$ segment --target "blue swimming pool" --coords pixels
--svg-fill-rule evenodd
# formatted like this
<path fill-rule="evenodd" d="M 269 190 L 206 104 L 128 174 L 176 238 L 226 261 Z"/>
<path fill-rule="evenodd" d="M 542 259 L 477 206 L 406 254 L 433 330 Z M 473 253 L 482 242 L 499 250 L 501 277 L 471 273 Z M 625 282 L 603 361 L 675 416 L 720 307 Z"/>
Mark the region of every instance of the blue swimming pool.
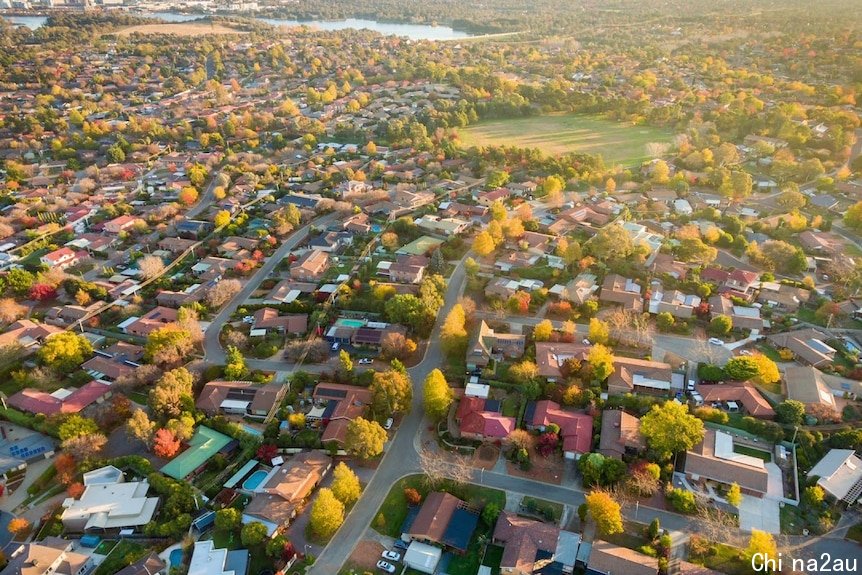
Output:
<path fill-rule="evenodd" d="M 251 426 L 243 424 L 243 427 L 246 432 L 256 436 L 262 436 L 263 432 Z"/>
<path fill-rule="evenodd" d="M 259 487 L 268 474 L 267 471 L 261 470 L 257 470 L 251 475 L 243 481 L 242 486 L 243 489 L 249 491 L 253 491 Z"/>
<path fill-rule="evenodd" d="M 170 552 L 169 556 L 170 566 L 172 568 L 181 566 L 183 561 L 183 556 L 184 554 L 182 549 L 175 549 Z"/>

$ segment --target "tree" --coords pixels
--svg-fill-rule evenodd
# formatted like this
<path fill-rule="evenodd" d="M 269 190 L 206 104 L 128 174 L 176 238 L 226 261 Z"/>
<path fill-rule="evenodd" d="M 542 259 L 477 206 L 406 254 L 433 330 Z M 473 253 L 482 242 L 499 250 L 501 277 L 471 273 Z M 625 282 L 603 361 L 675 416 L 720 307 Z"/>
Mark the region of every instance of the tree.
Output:
<path fill-rule="evenodd" d="M 603 227 L 586 244 L 590 254 L 600 261 L 618 261 L 626 258 L 634 253 L 634 245 L 628 233 L 622 226 L 614 224 Z"/>
<path fill-rule="evenodd" d="M 340 369 L 344 376 L 349 378 L 352 373 L 353 373 L 354 365 L 349 353 L 343 349 L 339 353 L 339 363 Z"/>
<path fill-rule="evenodd" d="M 726 376 L 730 379 L 738 381 L 746 381 L 752 379 L 758 374 L 759 368 L 758 363 L 754 360 L 752 356 L 738 356 L 732 358 L 725 364 L 724 369 Z"/>
<path fill-rule="evenodd" d="M 650 411 L 641 420 L 641 433 L 650 447 L 664 459 L 678 452 L 689 450 L 703 440 L 704 432 L 704 426 L 703 421 L 688 413 L 688 406 L 673 401 L 669 401 L 661 405 L 653 405 Z"/>
<path fill-rule="evenodd" d="M 508 217 L 508 213 L 504 205 L 501 200 L 496 200 L 490 205 L 489 211 L 492 220 L 503 223 Z"/>
<path fill-rule="evenodd" d="M 263 543 L 268 536 L 268 529 L 262 522 L 254 521 L 243 525 L 241 532 L 241 542 L 244 547 L 255 547 Z"/>
<path fill-rule="evenodd" d="M 190 354 L 194 346 L 194 340 L 190 331 L 182 328 L 176 324 L 168 324 L 153 331 L 148 335 L 145 347 L 145 358 L 158 365 L 177 365 Z"/>
<path fill-rule="evenodd" d="M 58 436 L 62 442 L 82 435 L 86 435 L 99 432 L 99 428 L 95 421 L 76 413 L 68 416 L 58 428 Z"/>
<path fill-rule="evenodd" d="M 604 382 L 613 372 L 613 355 L 609 348 L 601 344 L 594 344 L 588 353 L 587 357 L 587 361 L 591 369 L 593 380 L 597 382 Z"/>
<path fill-rule="evenodd" d="M 10 520 L 7 527 L 8 532 L 13 535 L 16 539 L 23 539 L 30 533 L 32 526 L 28 519 L 21 517 L 17 517 Z"/>
<path fill-rule="evenodd" d="M 242 290 L 242 285 L 240 281 L 236 279 L 222 279 L 207 291 L 206 298 L 207 303 L 213 308 L 219 308 L 225 303 L 229 301 Z"/>
<path fill-rule="evenodd" d="M 333 480 L 331 485 L 331 489 L 335 497 L 347 507 L 351 505 L 360 498 L 362 488 L 360 482 L 357 476 L 344 462 L 340 462 L 335 468 L 333 472 Z"/>
<path fill-rule="evenodd" d="M 7 324 L 11 323 L 24 316 L 27 312 L 28 308 L 20 304 L 13 298 L 2 298 L 0 301 L 0 322 Z"/>
<path fill-rule="evenodd" d="M 344 446 L 346 451 L 352 455 L 361 459 L 370 459 L 379 456 L 383 451 L 384 445 L 388 437 L 386 431 L 375 421 L 366 420 L 364 417 L 359 417 L 347 424 Z"/>
<path fill-rule="evenodd" d="M 384 372 L 375 372 L 370 389 L 372 393 L 372 405 L 375 413 L 388 416 L 393 413 L 409 411 L 412 400 L 412 385 L 407 374 L 390 369 Z"/>
<path fill-rule="evenodd" d="M 74 458 L 69 454 L 65 453 L 61 453 L 55 457 L 54 464 L 57 474 L 58 481 L 64 485 L 68 485 L 73 482 L 77 471 L 77 465 Z"/>
<path fill-rule="evenodd" d="M 657 160 L 652 164 L 651 177 L 653 182 L 659 184 L 666 184 L 669 180 L 670 172 L 670 168 L 665 160 Z"/>
<path fill-rule="evenodd" d="M 726 498 L 727 502 L 731 505 L 738 508 L 742 501 L 742 495 L 740 487 L 738 483 L 734 482 L 730 487 L 727 493 Z"/>
<path fill-rule="evenodd" d="M 426 378 L 423 385 L 423 395 L 425 410 L 426 414 L 433 419 L 439 420 L 445 417 L 453 400 L 452 391 L 447 382 L 442 372 L 438 369 L 433 369 Z"/>
<path fill-rule="evenodd" d="M 309 518 L 309 524 L 311 529 L 314 534 L 323 539 L 329 539 L 339 528 L 344 520 L 344 505 L 335 496 L 331 489 L 325 488 L 321 488 L 311 510 Z"/>
<path fill-rule="evenodd" d="M 181 204 L 185 206 L 190 206 L 194 204 L 197 200 L 199 196 L 199 192 L 193 187 L 183 187 L 178 196 L 178 199 Z"/>
<path fill-rule="evenodd" d="M 119 144 L 112 144 L 106 151 L 106 156 L 110 163 L 114 164 L 121 163 L 125 161 L 126 157 L 125 153 L 122 148 Z"/>
<path fill-rule="evenodd" d="M 65 331 L 49 336 L 36 355 L 42 363 L 60 372 L 70 373 L 76 370 L 93 352 L 92 344 L 82 335 L 69 331 Z"/>
<path fill-rule="evenodd" d="M 483 230 L 474 238 L 473 249 L 479 257 L 485 257 L 491 254 L 494 250 L 496 246 L 493 238 L 488 231 Z"/>
<path fill-rule="evenodd" d="M 860 201 L 848 208 L 844 215 L 843 221 L 847 226 L 856 230 L 862 229 L 862 201 Z"/>
<path fill-rule="evenodd" d="M 242 517 L 241 513 L 236 508 L 230 507 L 229 507 L 216 511 L 214 521 L 216 530 L 224 532 L 231 532 L 235 530 L 240 526 Z"/>
<path fill-rule="evenodd" d="M 623 526 L 620 505 L 612 498 L 610 494 L 604 491 L 594 491 L 586 495 L 586 503 L 589 515 L 595 523 L 598 533 L 604 536 L 607 536 L 623 532 Z"/>
<path fill-rule="evenodd" d="M 589 324 L 589 332 L 588 339 L 594 344 L 600 344 L 604 345 L 608 343 L 610 330 L 607 323 L 597 318 L 591 318 Z"/>
<path fill-rule="evenodd" d="M 180 443 L 173 431 L 163 428 L 155 432 L 153 439 L 153 451 L 155 455 L 166 459 L 170 459 L 179 451 Z"/>
<path fill-rule="evenodd" d="M 819 508 L 822 504 L 825 498 L 825 492 L 823 488 L 818 485 L 814 485 L 806 487 L 802 494 L 801 500 L 804 506 L 811 508 Z"/>
<path fill-rule="evenodd" d="M 224 375 L 227 380 L 242 380 L 247 376 L 248 370 L 245 363 L 245 359 L 240 350 L 233 346 L 228 346 L 226 350 L 226 364 L 224 370 Z"/>
<path fill-rule="evenodd" d="M 415 351 L 417 347 L 415 342 L 411 339 L 406 338 L 403 334 L 396 332 L 389 332 L 383 336 L 381 343 L 381 356 L 385 359 L 391 359 L 395 358 L 402 359 L 406 357 Z"/>
<path fill-rule="evenodd" d="M 550 340 L 554 330 L 552 322 L 546 319 L 537 324 L 534 328 L 533 333 L 534 341 L 541 342 Z"/>
<path fill-rule="evenodd" d="M 668 312 L 660 312 L 656 317 L 656 323 L 659 329 L 664 332 L 671 331 L 675 324 L 675 319 L 673 315 Z"/>
<path fill-rule="evenodd" d="M 757 366 L 757 372 L 753 379 L 754 382 L 760 384 L 770 384 L 780 381 L 780 374 L 776 363 L 765 355 L 760 353 L 755 353 L 750 356 Z"/>
<path fill-rule="evenodd" d="M 77 461 L 84 462 L 88 462 L 96 456 L 105 446 L 107 442 L 106 436 L 101 433 L 90 433 L 70 438 L 62 442 L 61 446 L 68 454 L 73 456 Z"/>
<path fill-rule="evenodd" d="M 136 409 L 126 423 L 126 432 L 129 438 L 142 442 L 144 445 L 149 446 L 152 439 L 155 428 L 155 423 L 150 420 L 146 412 L 140 409 Z"/>
<path fill-rule="evenodd" d="M 463 358 L 466 352 L 468 341 L 468 336 L 466 328 L 466 315 L 463 307 L 460 303 L 454 305 L 446 317 L 442 327 L 440 335 L 443 352 L 451 359 Z"/>
<path fill-rule="evenodd" d="M 768 558 L 773 559 L 778 557 L 778 553 L 777 546 L 771 534 L 761 530 L 753 529 L 749 540 L 749 544 L 745 553 L 747 561 L 751 562 L 755 555 L 762 558 Z M 765 571 L 763 572 L 768 572 L 773 570 Z"/>
<path fill-rule="evenodd" d="M 56 289 L 50 285 L 42 283 L 36 283 L 31 287 L 28 295 L 29 299 L 40 302 L 51 300 L 56 298 L 58 294 Z"/>
<path fill-rule="evenodd" d="M 194 417 L 187 412 L 183 412 L 179 417 L 171 419 L 167 422 L 166 427 L 169 430 L 174 433 L 177 439 L 181 442 L 190 440 L 194 436 L 195 421 Z"/>
<path fill-rule="evenodd" d="M 163 260 L 159 256 L 149 255 L 143 257 L 138 260 L 138 264 L 141 276 L 146 280 L 160 276 L 163 272 L 165 267 Z"/>
<path fill-rule="evenodd" d="M 728 334 L 732 328 L 732 319 L 728 316 L 719 314 L 713 317 L 710 322 L 708 329 L 709 333 L 716 336 L 723 336 Z"/>
<path fill-rule="evenodd" d="M 214 224 L 216 228 L 221 228 L 230 224 L 231 220 L 231 213 L 227 210 L 221 210 L 215 215 L 214 220 Z"/>
<path fill-rule="evenodd" d="M 408 488 L 410 487 L 404 489 L 404 493 L 405 499 L 410 506 L 414 506 L 418 505 L 421 501 L 421 494 L 414 488 Z"/>
<path fill-rule="evenodd" d="M 803 423 L 805 412 L 805 405 L 801 402 L 797 400 L 786 400 L 775 407 L 776 417 L 778 422 L 793 425 L 799 425 Z"/>
<path fill-rule="evenodd" d="M 74 482 L 67 487 L 67 495 L 74 499 L 79 499 L 83 494 L 85 490 L 85 486 L 79 482 Z"/>
<path fill-rule="evenodd" d="M 6 274 L 6 283 L 15 295 L 27 295 L 35 280 L 35 276 L 30 272 L 22 268 L 13 268 Z"/>
<path fill-rule="evenodd" d="M 184 399 L 192 399 L 193 378 L 190 372 L 184 368 L 178 368 L 164 373 L 149 392 L 149 405 L 155 414 L 167 418 L 178 417 L 181 412 Z"/>

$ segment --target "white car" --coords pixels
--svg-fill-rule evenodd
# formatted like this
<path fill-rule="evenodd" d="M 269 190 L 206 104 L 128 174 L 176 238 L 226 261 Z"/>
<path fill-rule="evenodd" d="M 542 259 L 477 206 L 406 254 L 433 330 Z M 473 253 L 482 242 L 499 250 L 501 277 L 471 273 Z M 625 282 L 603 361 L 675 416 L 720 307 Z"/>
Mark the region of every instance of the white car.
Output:
<path fill-rule="evenodd" d="M 369 365 L 373 363 L 373 359 L 369 358 L 362 358 L 358 360 L 358 364 L 361 365 Z"/>
<path fill-rule="evenodd" d="M 394 565 L 382 560 L 380 560 L 376 563 L 376 567 L 388 573 L 395 573 L 395 569 Z"/>
<path fill-rule="evenodd" d="M 747 350 L 742 350 L 741 352 L 740 350 L 740 355 L 745 356 L 749 356 L 751 355 L 751 351 Z"/>
<path fill-rule="evenodd" d="M 585 345 L 591 345 L 591 344 L 590 340 L 585 338 L 585 339 L 582 340 L 582 343 Z"/>
<path fill-rule="evenodd" d="M 725 343 L 724 341 L 718 338 L 712 337 L 713 338 L 709 338 L 708 342 L 713 345 L 722 345 L 722 347 Z"/>
<path fill-rule="evenodd" d="M 383 426 L 385 430 L 390 430 L 394 422 L 393 418 L 389 417 L 386 421 Z"/>
<path fill-rule="evenodd" d="M 388 550 L 383 551 L 381 556 L 385 559 L 394 562 L 400 561 L 401 557 L 400 553 L 394 551 Z"/>

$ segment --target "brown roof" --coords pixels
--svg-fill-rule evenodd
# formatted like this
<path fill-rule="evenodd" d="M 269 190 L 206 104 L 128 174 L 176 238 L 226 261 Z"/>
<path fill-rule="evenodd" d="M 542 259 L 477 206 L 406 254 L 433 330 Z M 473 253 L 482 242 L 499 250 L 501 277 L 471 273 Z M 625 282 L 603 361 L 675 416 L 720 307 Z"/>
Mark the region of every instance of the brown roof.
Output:
<path fill-rule="evenodd" d="M 751 491 L 766 494 L 768 486 L 768 472 L 763 468 L 757 468 L 727 459 L 716 458 L 715 453 L 716 432 L 711 429 L 707 429 L 702 442 L 686 453 L 685 473 L 699 476 L 704 479 L 709 479 L 727 484 L 738 483 L 741 488 Z"/>
<path fill-rule="evenodd" d="M 645 441 L 640 432 L 640 419 L 621 410 L 605 410 L 602 415 L 602 424 L 599 451 L 606 456 L 621 458 L 627 447 L 641 450 L 645 448 Z"/>
<path fill-rule="evenodd" d="M 656 575 L 658 571 L 658 560 L 630 549 L 599 540 L 593 543 L 588 564 L 588 568 L 594 571 L 608 575 Z"/>
<path fill-rule="evenodd" d="M 703 566 L 694 564 L 686 561 L 681 561 L 678 563 L 679 569 L 678 573 L 681 575 L 721 575 L 721 572 L 713 570 Z"/>
<path fill-rule="evenodd" d="M 287 333 L 304 333 L 307 329 L 307 314 L 296 314 L 280 315 L 276 309 L 268 307 L 257 310 L 254 314 L 254 328 L 259 329 L 280 328 L 284 329 Z"/>
<path fill-rule="evenodd" d="M 834 353 L 824 346 L 829 336 L 819 330 L 808 328 L 768 336 L 769 340 L 777 347 L 784 347 L 792 351 L 798 358 L 811 365 L 816 366 L 832 362 Z"/>
<path fill-rule="evenodd" d="M 785 381 L 787 398 L 797 400 L 807 405 L 821 404 L 837 411 L 835 399 L 831 391 L 824 382 L 821 373 L 812 366 L 792 366 L 785 369 Z"/>
<path fill-rule="evenodd" d="M 304 500 L 315 486 L 323 477 L 330 468 L 332 461 L 330 457 L 319 452 L 312 451 L 298 454 L 283 465 L 270 478 L 262 488 L 266 493 L 277 494 L 286 500 L 296 502 Z"/>
<path fill-rule="evenodd" d="M 498 517 L 493 536 L 493 540 L 504 544 L 504 551 L 500 566 L 504 569 L 513 569 L 531 573 L 534 569 L 537 551 L 541 550 L 550 553 L 555 552 L 560 532 L 557 526 L 518 516 L 504 510 Z"/>
<path fill-rule="evenodd" d="M 585 360 L 591 346 L 580 343 L 542 342 L 535 343 L 536 359 L 539 374 L 544 377 L 561 377 L 560 366 L 567 358 L 573 358 L 581 361 Z"/>
<path fill-rule="evenodd" d="M 412 537 L 437 542 L 441 542 L 454 512 L 462 502 L 451 494 L 440 492 L 433 492 L 428 494 L 408 533 Z"/>
<path fill-rule="evenodd" d="M 640 376 L 650 379 L 665 381 L 669 384 L 672 378 L 672 370 L 669 364 L 654 361 L 615 356 L 613 359 L 614 373 L 608 378 L 608 386 L 617 390 L 624 389 L 634 392 L 636 376 Z"/>
<path fill-rule="evenodd" d="M 59 560 L 58 566 L 51 575 L 77 575 L 80 570 L 90 559 L 87 555 L 71 552 L 71 542 L 57 537 L 47 537 L 43 541 L 24 544 L 22 552 L 11 559 L 3 573 L 13 573 L 17 575 L 44 575 L 49 567 Z"/>
<path fill-rule="evenodd" d="M 699 385 L 697 389 L 702 396 L 705 403 L 713 402 L 730 401 L 740 402 L 749 414 L 756 417 L 771 419 L 775 417 L 775 413 L 771 406 L 755 387 L 747 383 L 734 383 L 721 385 Z"/>
<path fill-rule="evenodd" d="M 196 402 L 196 406 L 203 411 L 210 414 L 215 414 L 221 412 L 221 405 L 231 392 L 244 394 L 244 399 L 250 400 L 248 408 L 251 412 L 268 411 L 284 391 L 285 387 L 279 384 L 268 384 L 262 385 L 244 381 L 211 381 L 204 386 Z"/>

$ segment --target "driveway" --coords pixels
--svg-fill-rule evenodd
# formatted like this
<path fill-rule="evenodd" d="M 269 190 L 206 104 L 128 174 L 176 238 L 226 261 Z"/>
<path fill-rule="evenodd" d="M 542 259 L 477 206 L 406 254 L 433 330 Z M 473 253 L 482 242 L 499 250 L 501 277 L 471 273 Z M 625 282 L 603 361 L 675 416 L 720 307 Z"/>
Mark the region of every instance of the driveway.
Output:
<path fill-rule="evenodd" d="M 753 529 L 763 530 L 769 533 L 776 534 L 780 534 L 780 518 L 779 501 L 767 498 L 759 498 L 747 495 L 743 495 L 743 499 L 739 509 L 739 524 L 742 531 L 749 532 Z"/>

